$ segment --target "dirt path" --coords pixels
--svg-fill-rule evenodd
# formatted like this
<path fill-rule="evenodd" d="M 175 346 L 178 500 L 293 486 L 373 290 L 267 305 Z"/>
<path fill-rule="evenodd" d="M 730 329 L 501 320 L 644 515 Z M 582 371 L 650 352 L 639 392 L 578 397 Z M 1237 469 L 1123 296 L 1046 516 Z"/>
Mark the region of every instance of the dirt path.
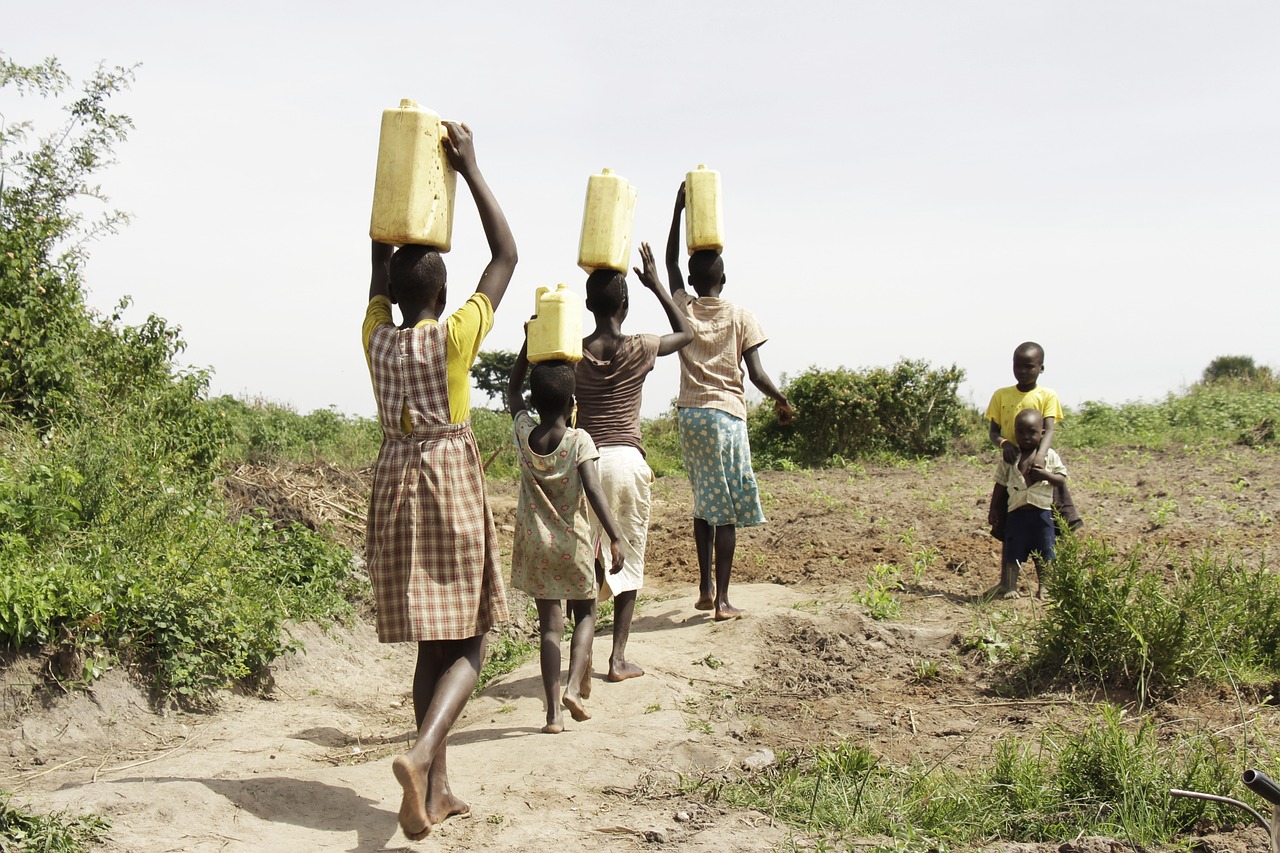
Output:
<path fill-rule="evenodd" d="M 936 463 L 761 475 L 769 524 L 740 535 L 734 601 L 751 612 L 746 620 L 718 625 L 694 611 L 687 483 L 670 477 L 658 482 L 648 556 L 650 582 L 637 613 L 631 655 L 649 674 L 617 686 L 600 680 L 610 638 L 597 637 L 592 719 L 556 736 L 543 735 L 539 672 L 532 661 L 496 682 L 470 704 L 450 741 L 451 778 L 475 816 L 450 820 L 425 841 L 409 844 L 395 828 L 399 794 L 389 764 L 409 740 L 411 650 L 378 645 L 368 625 L 330 634 L 303 627 L 307 654 L 280 662 L 271 700 L 229 695 L 217 713 L 155 715 L 123 674 L 112 672 L 91 691 L 31 708 L 39 661 L 14 662 L 3 672 L 9 763 L 0 784 L 37 809 L 102 813 L 112 824 L 107 851 L 359 851 L 404 850 L 629 850 L 659 842 L 679 851 L 776 850 L 789 833 L 760 815 L 710 805 L 679 783 L 738 771 L 742 761 L 764 747 L 776 749 L 855 737 L 890 761 L 942 759 L 959 766 L 984 761 L 996 739 L 1068 724 L 1104 695 L 1096 689 L 1020 699 L 1007 696 L 983 651 L 964 651 L 959 638 L 981 633 L 991 648 L 1008 641 L 1042 604 L 1028 600 L 983 606 L 974 597 L 995 579 L 999 545 L 983 529 L 991 465 L 954 458 Z M 1280 554 L 1273 485 L 1280 481 L 1280 454 L 1265 449 L 1227 448 L 1211 452 L 1109 450 L 1065 455 L 1089 532 L 1122 553 L 1143 546 L 1171 564 L 1208 551 L 1275 563 Z M 1242 712 L 1274 733 L 1280 729 L 1272 706 L 1241 707 L 1231 696 L 1184 694 L 1162 712 L 1168 726 L 1232 731 Z M 874 622 L 855 598 L 877 566 L 894 566 L 908 583 L 894 594 L 903 609 L 892 619 Z M 515 492 L 499 484 L 492 498 L 500 528 L 510 524 Z"/>
<path fill-rule="evenodd" d="M 634 623 L 633 645 L 648 675 L 616 685 L 596 678 L 589 707 L 594 717 L 555 737 L 539 733 L 543 718 L 538 665 L 530 662 L 493 684 L 470 704 L 450 741 L 450 766 L 455 789 L 471 803 L 475 817 L 450 820 L 425 841 L 410 844 L 395 828 L 400 795 L 389 766 L 410 736 L 403 686 L 412 662 L 404 650 L 378 646 L 369 629 L 328 636 L 310 630 L 304 638 L 310 652 L 288 664 L 277 676 L 276 701 L 233 698 L 215 715 L 151 717 L 123 684 L 101 685 L 95 702 L 77 698 L 57 716 L 68 728 L 54 732 L 32 723 L 21 734 L 45 753 L 46 766 L 16 780 L 20 796 L 43 809 L 100 813 L 112 822 L 111 851 L 237 851 L 528 850 L 550 841 L 552 849 L 595 851 L 632 849 L 650 833 L 688 850 L 772 850 L 784 833 L 757 815 L 720 813 L 681 798 L 649 798 L 645 794 L 670 791 L 681 773 L 695 776 L 738 763 L 757 749 L 705 719 L 704 707 L 719 692 L 738 691 L 756 670 L 760 629 L 768 614 L 788 608 L 799 596 L 776 586 L 754 585 L 740 587 L 737 598 L 756 618 L 716 625 L 683 598 L 645 602 Z M 111 736 L 117 728 L 128 742 L 140 731 L 150 735 L 126 748 Z M 607 659 L 608 636 L 597 638 L 596 659 Z M 704 662 L 714 651 L 715 670 Z"/>

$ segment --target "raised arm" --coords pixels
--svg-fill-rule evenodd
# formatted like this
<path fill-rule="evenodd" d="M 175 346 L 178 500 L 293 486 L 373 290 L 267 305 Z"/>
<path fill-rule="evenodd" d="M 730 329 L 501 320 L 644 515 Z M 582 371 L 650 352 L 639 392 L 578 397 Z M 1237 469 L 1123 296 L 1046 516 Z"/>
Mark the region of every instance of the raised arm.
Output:
<path fill-rule="evenodd" d="M 764 394 L 775 401 L 775 409 L 779 423 L 784 425 L 789 424 L 794 420 L 794 412 L 786 398 L 776 387 L 772 380 L 764 370 L 759 359 L 759 344 L 744 352 L 744 361 L 746 365 L 748 376 L 753 385 Z"/>
<path fill-rule="evenodd" d="M 667 242 L 665 259 L 670 283 L 670 291 L 672 295 L 684 289 L 684 280 L 680 269 L 679 258 L 681 217 L 685 207 L 685 183 L 681 182 L 676 197 L 671 228 Z"/>
<path fill-rule="evenodd" d="M 518 259 L 516 245 L 505 216 L 476 164 L 472 135 L 466 123 L 444 122 L 449 132 L 443 144 L 452 165 L 467 183 L 473 196 L 491 252 L 491 259 L 480 279 L 476 291 L 485 295 L 496 311 L 510 282 Z"/>
<path fill-rule="evenodd" d="M 646 242 L 641 244 L 640 252 L 644 269 L 632 268 L 644 286 L 653 292 L 661 304 L 674 331 L 661 337 L 657 355 L 663 356 L 676 351 L 693 341 L 693 334 L 684 315 L 675 304 L 670 294 L 665 291 L 657 270 L 650 245 Z"/>
<path fill-rule="evenodd" d="M 529 364 L 527 357 L 527 340 L 521 347 L 514 364 L 508 386 L 507 399 L 508 410 L 514 418 L 520 412 L 526 409 L 522 391 Z"/>
<path fill-rule="evenodd" d="M 372 269 L 369 293 L 370 300 L 378 296 L 384 296 L 390 298 L 389 287 L 389 262 L 395 248 L 388 244 L 372 241 L 371 265 Z"/>

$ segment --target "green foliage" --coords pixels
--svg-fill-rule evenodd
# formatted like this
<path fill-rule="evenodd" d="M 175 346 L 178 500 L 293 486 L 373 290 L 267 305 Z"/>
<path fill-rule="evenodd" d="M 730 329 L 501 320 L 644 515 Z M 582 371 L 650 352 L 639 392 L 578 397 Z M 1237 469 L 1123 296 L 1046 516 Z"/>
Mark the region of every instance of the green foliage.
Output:
<path fill-rule="evenodd" d="M 83 853 L 105 840 L 109 825 L 97 816 L 71 817 L 64 813 L 38 815 L 12 805 L 6 792 L 0 791 L 0 849 L 8 853 Z"/>
<path fill-rule="evenodd" d="M 511 415 L 486 409 L 473 408 L 471 412 L 471 423 L 482 462 L 487 464 L 486 473 L 488 477 L 503 480 L 514 480 L 518 475 L 513 437 L 513 421 Z"/>
<path fill-rule="evenodd" d="M 246 401 L 229 396 L 221 396 L 207 401 L 206 405 L 219 429 L 225 436 L 223 455 L 225 459 L 258 462 L 266 460 L 313 461 L 320 459 L 346 467 L 359 467 L 370 464 L 376 458 L 381 440 L 381 427 L 376 419 L 345 415 L 333 409 L 318 409 L 303 415 L 287 406 L 260 400 Z"/>
<path fill-rule="evenodd" d="M 894 564 L 877 564 L 868 572 L 866 589 L 856 593 L 855 600 L 867 609 L 870 616 L 877 621 L 897 617 L 901 611 L 901 605 L 895 593 L 902 588 L 901 577 L 901 570 Z"/>
<path fill-rule="evenodd" d="M 518 354 L 517 352 L 502 350 L 480 351 L 471 368 L 471 375 L 476 389 L 488 399 L 497 402 L 502 412 L 508 412 L 507 398 L 509 382 Z"/>
<path fill-rule="evenodd" d="M 1256 365 L 1253 357 L 1241 355 L 1224 355 L 1213 359 L 1203 372 L 1202 379 L 1203 384 L 1210 384 L 1225 380 L 1243 380 L 1247 381 L 1271 379 L 1271 371 L 1266 367 L 1260 367 Z"/>
<path fill-rule="evenodd" d="M 51 134 L 32 141 L 30 124 L 11 120 L 0 131 L 0 489 L 0 643 L 13 647 L 52 643 L 79 648 L 94 664 L 63 677 L 88 679 L 115 660 L 147 673 L 159 697 L 199 702 L 213 689 L 254 679 L 274 657 L 292 648 L 283 628 L 290 619 L 333 619 L 349 612 L 350 555 L 301 527 L 281 529 L 257 517 L 230 524 L 213 479 L 226 444 L 283 450 L 305 441 L 318 445 L 353 426 L 332 413 L 284 418 L 275 435 L 270 411 L 254 413 L 233 401 L 205 402 L 206 374 L 178 369 L 173 361 L 184 345 L 176 329 L 153 315 L 136 326 L 121 321 L 127 300 L 108 316 L 97 315 L 85 306 L 82 276 L 89 240 L 122 224 L 123 214 L 108 211 L 91 220 L 83 211 L 106 198 L 91 180 L 132 126 L 127 117 L 109 112 L 108 100 L 133 79 L 130 69 L 99 69 L 65 108 L 68 120 Z M 0 56 L 0 86 L 58 99 L 71 84 L 54 59 L 26 68 Z"/>
<path fill-rule="evenodd" d="M 753 456 L 763 466 L 785 459 L 802 466 L 820 466 L 882 453 L 911 458 L 942 454 L 960 431 L 963 408 L 956 391 L 965 374 L 958 366 L 933 370 L 924 361 L 901 360 L 891 368 L 821 370 L 815 366 L 788 382 L 784 389 L 798 416 L 793 426 L 778 425 L 771 406 L 758 406 L 750 413 L 749 426 Z"/>
<path fill-rule="evenodd" d="M 684 474 L 682 450 L 680 444 L 676 411 L 673 407 L 664 414 L 655 418 L 641 420 L 642 441 L 646 452 L 646 461 L 656 477 Z"/>
<path fill-rule="evenodd" d="M 879 835 L 923 848 L 942 849 L 955 845 L 988 846 L 993 839 L 1042 844 L 1087 835 L 1120 837 L 1137 846 L 1168 843 L 1182 832 L 1239 826 L 1244 815 L 1218 803 L 1169 797 L 1169 788 L 1184 788 L 1222 796 L 1233 793 L 1244 757 L 1233 752 L 1228 743 L 1209 734 L 1181 735 L 1162 743 L 1150 718 L 1132 724 L 1110 707 L 1080 727 L 1050 729 L 1036 743 L 1012 736 L 998 742 L 989 756 L 962 770 L 942 765 L 893 767 L 851 741 L 780 755 L 777 765 L 762 773 L 726 782 L 704 783 L 703 792 L 736 807 L 753 808 L 806 831 L 848 839 Z"/>
<path fill-rule="evenodd" d="M 1170 395 L 1162 401 L 1153 403 L 1132 402 L 1114 406 L 1097 402 L 1085 402 L 1078 413 L 1068 413 L 1063 429 L 1055 433 L 1055 445 L 1066 447 L 1134 446 L 1163 447 L 1171 443 L 1197 443 L 1210 440 L 1221 440 L 1253 444 L 1274 440 L 1274 425 L 1280 421 L 1280 393 L 1253 385 L 1239 386 L 1225 380 L 1213 384 L 1197 386 L 1182 396 Z"/>
<path fill-rule="evenodd" d="M 1270 683 L 1280 676 L 1280 578 L 1265 568 L 1249 569 L 1229 558 L 1221 559 L 1206 554 L 1168 573 L 1161 560 L 1145 568 L 1138 553 L 1121 560 L 1096 540 L 1069 536 L 1060 538 L 1056 562 L 1043 571 L 1045 588 L 1053 603 L 1035 629 L 1034 649 L 1029 662 L 1032 671 L 1090 678 L 1107 685 L 1134 688 L 1140 696 L 1163 695 L 1194 680 L 1220 684 L 1228 681 Z"/>
<path fill-rule="evenodd" d="M 486 649 L 486 655 L 475 691 L 476 695 L 483 690 L 493 679 L 509 673 L 525 662 L 532 659 L 538 652 L 538 645 L 524 638 L 503 635 L 489 642 Z"/>

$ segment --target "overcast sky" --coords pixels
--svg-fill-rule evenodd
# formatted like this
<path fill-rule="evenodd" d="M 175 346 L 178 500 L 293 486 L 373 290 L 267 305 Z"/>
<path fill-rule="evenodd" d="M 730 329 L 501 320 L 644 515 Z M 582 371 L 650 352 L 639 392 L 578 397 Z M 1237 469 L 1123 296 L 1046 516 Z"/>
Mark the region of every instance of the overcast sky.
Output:
<path fill-rule="evenodd" d="M 537 286 L 585 281 L 575 264 L 586 178 L 607 166 L 637 186 L 636 238 L 663 252 L 676 186 L 699 162 L 721 171 L 725 204 L 727 296 L 756 311 L 770 336 L 761 359 L 776 380 L 814 366 L 878 367 L 906 357 L 965 369 L 962 395 L 983 408 L 995 387 L 1012 383 L 1011 350 L 1025 338 L 1045 344 L 1047 384 L 1068 403 L 1158 398 L 1195 381 L 1213 356 L 1241 353 L 1280 366 L 1280 5 L 1273 2 L 912 2 L 376 3 L 112 3 L 48 1 L 6 7 L 0 50 L 23 65 L 54 55 L 79 79 L 99 63 L 140 64 L 135 85 L 114 104 L 137 124 L 101 183 L 134 223 L 94 246 L 86 275 L 92 304 L 104 309 L 131 293 L 135 322 L 154 312 L 184 329 L 187 362 L 213 369 L 212 391 L 370 416 L 375 409 L 358 337 L 368 286 L 368 224 L 381 111 L 408 97 L 472 127 L 479 164 L 514 229 L 521 261 L 485 348 L 516 349 Z M 473 288 L 488 254 L 471 199 L 460 180 L 453 251 L 446 257 L 454 306 Z M 646 388 L 645 415 L 659 414 L 676 394 L 678 363 L 663 358 Z M 663 332 L 666 322 L 655 300 L 633 279 L 629 330 Z M 37 113 L 37 104 L 4 92 L 0 109 L 9 122 Z"/>

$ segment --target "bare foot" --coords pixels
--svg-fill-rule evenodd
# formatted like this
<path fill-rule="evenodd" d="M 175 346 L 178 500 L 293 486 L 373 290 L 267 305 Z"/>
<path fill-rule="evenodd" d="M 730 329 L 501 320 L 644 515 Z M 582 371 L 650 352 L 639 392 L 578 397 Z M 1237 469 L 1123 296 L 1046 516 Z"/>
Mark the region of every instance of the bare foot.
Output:
<path fill-rule="evenodd" d="M 714 609 L 714 601 L 712 597 L 708 595 L 700 595 L 694 606 L 696 610 L 706 611 Z"/>
<path fill-rule="evenodd" d="M 587 665 L 584 671 L 579 688 L 581 696 L 583 700 L 590 699 L 592 688 L 593 656 L 588 656 Z"/>
<path fill-rule="evenodd" d="M 566 692 L 562 698 L 562 703 L 565 708 L 568 709 L 573 720 L 580 722 L 590 719 L 591 715 L 586 710 L 581 701 L 581 697 L 575 697 Z"/>
<path fill-rule="evenodd" d="M 611 662 L 608 674 L 606 680 L 612 682 L 618 682 L 644 675 L 644 670 L 637 665 L 626 661 L 621 661 L 616 663 Z"/>
<path fill-rule="evenodd" d="M 553 734 L 559 734 L 564 730 L 563 721 L 563 715 L 560 708 L 548 708 L 547 723 L 541 729 L 542 733 Z"/>
<path fill-rule="evenodd" d="M 419 840 L 427 836 L 431 830 L 431 822 L 426 809 L 426 791 L 425 768 L 419 769 L 405 756 L 398 756 L 393 763 L 393 772 L 403 791 L 402 801 L 399 812 L 399 824 L 406 837 L 410 840 Z"/>
<path fill-rule="evenodd" d="M 997 584 L 984 592 L 981 597 L 985 600 L 990 600 L 999 598 L 1002 599 L 1011 597 L 1016 597 L 1017 592 L 1001 584 Z"/>
<path fill-rule="evenodd" d="M 716 608 L 714 617 L 715 621 L 725 621 L 739 618 L 745 615 L 747 612 L 728 604 Z"/>
<path fill-rule="evenodd" d="M 457 815 L 469 816 L 471 810 L 469 805 L 450 792 L 437 797 L 435 803 L 429 799 L 426 805 L 428 818 L 431 824 L 439 824 L 449 817 Z"/>

